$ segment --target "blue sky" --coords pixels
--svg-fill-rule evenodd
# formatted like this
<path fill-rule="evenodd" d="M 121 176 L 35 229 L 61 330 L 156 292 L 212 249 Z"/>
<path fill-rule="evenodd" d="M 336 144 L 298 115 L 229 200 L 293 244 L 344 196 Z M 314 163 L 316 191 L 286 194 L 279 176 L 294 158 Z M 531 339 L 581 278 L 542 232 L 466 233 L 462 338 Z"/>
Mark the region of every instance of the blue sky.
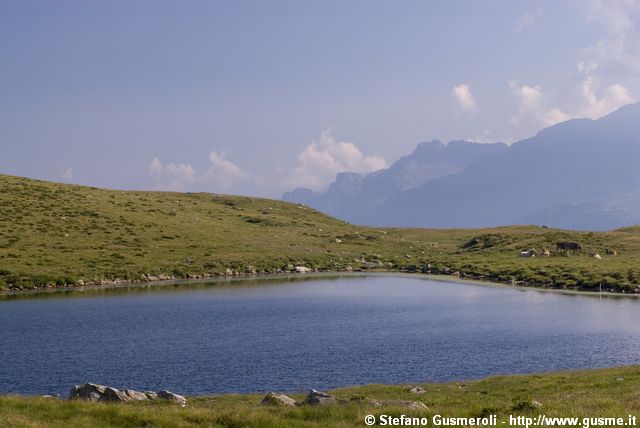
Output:
<path fill-rule="evenodd" d="M 166 189 L 275 196 L 300 185 L 322 190 L 339 170 L 365 172 L 381 168 L 413 150 L 417 143 L 435 138 L 511 142 L 532 135 L 545 126 L 574 117 L 599 117 L 640 97 L 639 2 L 634 0 L 536 1 L 134 1 L 0 1 L 0 173 L 115 188 Z"/>

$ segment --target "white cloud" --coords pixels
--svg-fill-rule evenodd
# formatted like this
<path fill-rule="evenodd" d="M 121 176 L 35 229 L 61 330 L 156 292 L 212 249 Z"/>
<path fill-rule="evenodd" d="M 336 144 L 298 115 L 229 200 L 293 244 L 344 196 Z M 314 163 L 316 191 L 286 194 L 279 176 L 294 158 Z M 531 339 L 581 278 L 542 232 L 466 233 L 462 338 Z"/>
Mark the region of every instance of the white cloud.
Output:
<path fill-rule="evenodd" d="M 640 91 L 640 34 L 636 26 L 640 19 L 640 0 L 585 0 L 577 3 L 584 13 L 588 24 L 600 26 L 602 36 L 593 44 L 585 48 L 580 54 L 581 60 L 578 64 L 573 89 L 574 96 L 562 100 L 562 106 L 552 106 L 539 86 L 519 85 L 514 81 L 510 82 L 511 91 L 518 99 L 518 112 L 511 117 L 511 122 L 520 129 L 535 124 L 546 126 L 566 120 L 573 117 L 585 117 L 596 119 L 608 114 L 622 106 L 637 101 L 633 93 Z M 530 25 L 532 17 L 522 16 L 520 23 Z M 527 28 L 521 25 L 516 28 Z"/>
<path fill-rule="evenodd" d="M 619 83 L 615 83 L 603 88 L 599 77 L 595 73 L 598 67 L 595 63 L 580 63 L 577 68 L 582 75 L 582 79 L 577 90 L 579 96 L 577 104 L 568 111 L 555 107 L 549 106 L 539 86 L 520 85 L 515 81 L 508 82 L 512 92 L 518 99 L 518 112 L 511 117 L 511 123 L 516 126 L 522 125 L 523 122 L 528 120 L 544 126 L 548 126 L 577 117 L 585 117 L 593 119 L 597 119 L 606 115 L 622 106 L 635 101 L 625 86 Z"/>
<path fill-rule="evenodd" d="M 315 190 L 321 190 L 334 180 L 336 173 L 348 171 L 348 172 L 367 173 L 388 167 L 387 162 L 382 157 L 374 155 L 366 157 L 354 143 L 337 141 L 331 134 L 332 130 L 328 129 L 321 133 L 319 142 L 311 142 L 298 156 L 297 164 L 293 170 L 289 171 L 288 176 L 285 180 L 290 187 L 306 187 Z"/>
<path fill-rule="evenodd" d="M 585 10 L 587 22 L 599 24 L 605 29 L 605 36 L 587 49 L 586 53 L 591 60 L 601 64 L 607 64 L 607 68 L 614 70 L 621 68 L 636 73 L 640 73 L 640 41 L 636 23 L 640 17 L 640 0 L 588 0 L 581 3 Z"/>
<path fill-rule="evenodd" d="M 589 0 L 581 3 L 585 11 L 587 22 L 600 25 L 604 31 L 604 35 L 594 44 L 585 49 L 582 55 L 584 60 L 578 64 L 578 72 L 580 76 L 580 93 L 584 101 L 577 110 L 576 115 L 596 119 L 609 113 L 623 105 L 636 101 L 627 84 L 631 84 L 635 89 L 640 89 L 637 83 L 640 76 L 640 34 L 636 26 L 640 19 L 640 0 Z"/>
<path fill-rule="evenodd" d="M 474 142 L 483 143 L 509 142 L 511 140 L 505 141 L 504 137 L 503 139 L 497 139 L 492 136 L 492 131 L 489 129 L 482 129 L 479 133 L 472 137 L 467 139 Z"/>
<path fill-rule="evenodd" d="M 538 9 L 532 12 L 526 12 L 522 15 L 519 18 L 516 22 L 513 28 L 514 32 L 521 32 L 534 26 L 543 13 L 542 9 Z"/>
<path fill-rule="evenodd" d="M 462 83 L 453 87 L 452 92 L 451 92 L 457 103 L 460 110 L 467 112 L 473 112 L 477 110 L 477 107 L 475 99 L 471 92 L 469 85 L 464 83 Z"/>
<path fill-rule="evenodd" d="M 180 164 L 170 163 L 164 166 L 163 165 L 159 158 L 155 157 L 149 165 L 149 171 L 151 176 L 156 182 L 156 188 L 160 190 L 175 191 L 184 191 L 188 186 L 196 181 L 196 172 L 190 164 L 178 163 Z"/>
<path fill-rule="evenodd" d="M 523 120 L 531 120 L 545 126 L 550 126 L 563 121 L 570 119 L 570 115 L 564 112 L 559 107 L 547 107 L 540 86 L 520 85 L 513 79 L 509 84 L 513 94 L 519 99 L 518 112 L 510 118 L 512 125 L 520 125 Z"/>
<path fill-rule="evenodd" d="M 160 160 L 156 157 L 152 160 L 152 161 L 149 166 L 149 171 L 151 175 L 154 179 L 159 179 L 162 175 L 162 165 Z"/>
<path fill-rule="evenodd" d="M 62 178 L 66 180 L 70 181 L 74 179 L 74 173 L 72 168 L 67 168 L 62 174 Z"/>
<path fill-rule="evenodd" d="M 599 66 L 594 63 L 579 63 L 578 70 L 584 75 L 584 79 L 581 84 L 581 91 L 585 103 L 578 113 L 578 116 L 596 119 L 601 117 L 615 110 L 623 105 L 634 102 L 634 98 L 629 93 L 626 87 L 619 83 L 614 83 L 600 91 L 601 84 L 600 79 L 595 73 Z"/>
<path fill-rule="evenodd" d="M 572 116 L 567 113 L 556 107 L 553 107 L 543 113 L 541 121 L 546 125 L 549 126 L 571 119 Z"/>
<path fill-rule="evenodd" d="M 181 163 L 170 163 L 164 166 L 159 158 L 155 157 L 149 165 L 149 172 L 151 176 L 156 183 L 156 188 L 160 190 L 180 191 L 184 191 L 194 186 L 205 189 L 209 191 L 224 191 L 228 190 L 239 181 L 251 178 L 251 175 L 226 158 L 226 154 L 223 152 L 211 151 L 209 157 L 210 165 L 203 174 L 198 174 L 191 164 Z"/>
<path fill-rule="evenodd" d="M 193 183 L 196 179 L 196 175 L 195 171 L 191 165 L 182 163 L 177 164 L 173 163 L 170 163 L 164 167 L 164 172 L 172 178 L 174 182 L 180 183 L 186 186 L 187 185 Z"/>
<path fill-rule="evenodd" d="M 244 171 L 234 163 L 226 158 L 226 153 L 224 152 L 219 153 L 215 151 L 211 151 L 209 157 L 210 165 L 208 169 L 204 174 L 202 178 L 204 182 L 213 182 L 219 190 L 229 190 L 233 184 L 240 180 L 245 180 L 251 178 L 250 174 Z"/>
<path fill-rule="evenodd" d="M 337 141 L 331 134 L 331 130 L 326 130 L 321 135 L 319 141 L 310 143 L 298 156 L 295 167 L 279 169 L 270 174 L 249 173 L 229 159 L 226 151 L 210 151 L 206 169 L 198 171 L 190 163 L 171 163 L 165 164 L 157 157 L 153 158 L 148 167 L 149 174 L 155 183 L 155 188 L 159 190 L 176 191 L 193 191 L 198 190 L 214 192 L 239 192 L 248 185 L 263 187 L 278 188 L 279 191 L 301 186 L 319 190 L 325 187 L 334 180 L 337 173 L 346 171 L 362 173 L 366 173 L 388 167 L 386 161 L 378 156 L 365 156 L 355 144 Z"/>

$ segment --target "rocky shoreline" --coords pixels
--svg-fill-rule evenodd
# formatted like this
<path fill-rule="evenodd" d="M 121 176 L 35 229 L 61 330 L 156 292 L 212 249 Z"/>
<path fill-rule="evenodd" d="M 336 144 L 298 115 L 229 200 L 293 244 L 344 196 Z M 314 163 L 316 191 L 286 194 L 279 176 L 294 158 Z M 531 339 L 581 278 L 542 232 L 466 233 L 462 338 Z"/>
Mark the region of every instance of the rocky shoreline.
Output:
<path fill-rule="evenodd" d="M 120 389 L 110 386 L 91 383 L 86 383 L 73 386 L 67 400 L 81 400 L 91 402 L 103 402 L 122 403 L 136 401 L 146 401 L 163 400 L 174 403 L 182 407 L 186 406 L 188 402 L 187 397 L 165 390 L 156 392 L 152 391 L 140 391 L 129 389 Z M 360 396 L 353 396 L 349 399 L 339 399 L 330 394 L 312 388 L 302 401 L 298 401 L 284 394 L 273 392 L 267 393 L 260 403 L 264 406 L 282 407 L 309 406 L 325 406 L 341 404 L 347 404 L 353 402 L 363 402 L 374 407 L 384 407 L 389 406 L 417 410 L 428 410 L 427 406 L 421 401 L 405 400 L 381 400 Z M 414 385 L 408 385 L 404 387 L 407 392 L 418 395 L 426 393 L 422 387 Z M 43 398 L 60 398 L 49 395 L 44 395 Z"/>
<path fill-rule="evenodd" d="M 161 400 L 166 400 L 174 402 L 184 407 L 187 403 L 187 399 L 183 396 L 166 390 L 156 392 L 152 391 L 147 391 L 143 392 L 130 389 L 125 389 L 121 390 L 113 387 L 90 383 L 73 386 L 68 398 L 71 400 L 77 399 L 94 402 L 121 402 L 138 401 Z"/>
<path fill-rule="evenodd" d="M 337 404 L 347 404 L 353 402 L 363 402 L 377 408 L 389 406 L 417 410 L 428 410 L 428 408 L 422 401 L 402 400 L 379 400 L 371 398 L 359 396 L 352 396 L 349 400 L 339 399 L 327 393 L 313 389 L 308 392 L 303 401 L 297 401 L 286 395 L 273 392 L 269 392 L 260 403 L 265 406 L 285 407 L 302 406 L 306 405 L 315 406 L 325 406 Z M 404 388 L 409 392 L 416 394 L 422 394 L 426 391 L 418 386 L 408 386 Z"/>
<path fill-rule="evenodd" d="M 534 288 L 543 290 L 567 293 L 589 294 L 640 297 L 640 288 L 631 293 L 610 288 L 605 288 L 600 291 L 595 291 L 591 289 L 558 287 L 551 283 L 543 283 L 511 280 L 505 281 L 493 276 L 484 276 L 472 275 L 446 268 L 437 269 L 428 264 L 420 268 L 413 265 L 398 269 L 386 269 L 378 267 L 348 267 L 335 270 L 308 267 L 304 266 L 290 266 L 286 269 L 274 269 L 261 272 L 251 269 L 240 271 L 228 268 L 222 273 L 187 274 L 183 277 L 165 274 L 143 274 L 141 280 L 111 279 L 89 280 L 79 280 L 73 283 L 61 284 L 47 284 L 43 286 L 25 287 L 12 287 L 0 290 L 0 296 L 7 295 L 34 293 L 61 290 L 76 290 L 108 288 L 178 284 L 188 282 L 238 278 L 276 278 L 290 275 L 305 274 L 338 274 L 361 273 L 386 274 L 419 274 L 450 280 L 458 280 L 504 286 Z"/>

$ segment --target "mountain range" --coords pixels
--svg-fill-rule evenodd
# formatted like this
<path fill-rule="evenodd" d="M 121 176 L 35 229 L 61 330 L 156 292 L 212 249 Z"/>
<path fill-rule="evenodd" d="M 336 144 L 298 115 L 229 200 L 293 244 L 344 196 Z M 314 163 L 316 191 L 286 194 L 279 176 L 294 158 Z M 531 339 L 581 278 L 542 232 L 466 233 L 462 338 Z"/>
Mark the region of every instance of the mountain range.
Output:
<path fill-rule="evenodd" d="M 562 228 L 588 230 L 605 230 L 640 223 L 640 104 L 629 104 L 598 120 L 574 119 L 543 129 L 536 135 L 508 146 L 502 143 L 486 144 L 454 140 L 445 145 L 437 140 L 419 144 L 413 153 L 400 159 L 388 168 L 365 175 L 345 172 L 338 174 L 335 181 L 323 193 L 299 188 L 285 194 L 283 200 L 305 204 L 352 223 L 374 226 L 402 226 L 440 228 L 464 227 L 469 228 L 519 224 L 536 224 Z"/>

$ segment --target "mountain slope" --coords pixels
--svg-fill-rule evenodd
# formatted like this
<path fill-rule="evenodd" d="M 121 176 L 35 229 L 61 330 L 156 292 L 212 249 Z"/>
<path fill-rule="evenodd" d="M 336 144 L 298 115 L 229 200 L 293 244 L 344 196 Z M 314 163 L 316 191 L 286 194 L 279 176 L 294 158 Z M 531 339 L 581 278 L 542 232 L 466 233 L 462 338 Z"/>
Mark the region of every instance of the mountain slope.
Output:
<path fill-rule="evenodd" d="M 309 189 L 299 188 L 283 195 L 283 200 L 307 205 L 334 216 L 350 221 L 356 221 L 397 193 L 418 187 L 427 182 L 461 172 L 468 166 L 477 160 L 494 156 L 507 149 L 506 144 L 482 144 L 464 141 L 452 141 L 447 144 L 436 140 L 429 142 L 420 143 L 412 154 L 401 158 L 388 168 L 363 176 L 359 174 L 346 172 L 337 175 L 335 182 L 331 184 L 325 192 L 317 193 Z"/>
<path fill-rule="evenodd" d="M 418 188 L 396 193 L 376 210 L 359 215 L 351 220 L 363 224 L 427 227 L 483 227 L 508 224 L 535 223 L 592 230 L 603 230 L 640 222 L 640 167 L 640 104 L 626 106 L 607 116 L 595 121 L 585 119 L 571 120 L 543 130 L 534 137 L 514 144 L 508 149 L 493 157 L 478 160 L 459 173 L 426 183 Z"/>

